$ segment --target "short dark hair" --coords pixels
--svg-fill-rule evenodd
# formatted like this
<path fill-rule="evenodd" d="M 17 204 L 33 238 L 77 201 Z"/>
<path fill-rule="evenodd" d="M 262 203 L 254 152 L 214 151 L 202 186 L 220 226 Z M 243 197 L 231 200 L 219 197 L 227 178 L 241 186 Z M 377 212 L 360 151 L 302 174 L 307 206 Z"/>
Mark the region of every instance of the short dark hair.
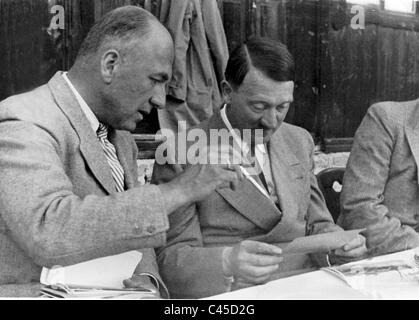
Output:
<path fill-rule="evenodd" d="M 294 65 L 294 60 L 292 56 L 285 45 L 279 41 L 267 38 L 253 37 L 237 47 L 231 54 L 226 67 L 225 76 L 226 80 L 236 87 L 240 86 L 243 82 L 252 65 L 266 76 L 275 81 L 294 81 L 295 74 Z"/>
<path fill-rule="evenodd" d="M 156 18 L 151 14 L 145 10 L 135 6 L 125 6 L 113 10 L 104 15 L 89 31 L 79 50 L 77 58 L 84 57 L 95 54 L 104 43 L 113 39 L 128 39 L 134 36 L 140 38 L 150 33 L 150 21 Z"/>

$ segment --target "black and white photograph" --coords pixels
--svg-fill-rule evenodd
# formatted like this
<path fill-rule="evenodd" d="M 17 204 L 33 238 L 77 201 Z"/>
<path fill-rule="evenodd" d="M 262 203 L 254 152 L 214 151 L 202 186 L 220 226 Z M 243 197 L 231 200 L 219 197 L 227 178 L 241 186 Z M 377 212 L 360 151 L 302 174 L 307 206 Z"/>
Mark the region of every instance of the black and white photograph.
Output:
<path fill-rule="evenodd" d="M 159 319 L 220 319 L 224 317 L 257 317 L 263 310 L 260 300 L 419 300 L 419 1 L 413 0 L 0 0 L 0 300 L 64 301 L 77 300 L 141 300 L 144 304 L 163 303 L 148 311 Z"/>

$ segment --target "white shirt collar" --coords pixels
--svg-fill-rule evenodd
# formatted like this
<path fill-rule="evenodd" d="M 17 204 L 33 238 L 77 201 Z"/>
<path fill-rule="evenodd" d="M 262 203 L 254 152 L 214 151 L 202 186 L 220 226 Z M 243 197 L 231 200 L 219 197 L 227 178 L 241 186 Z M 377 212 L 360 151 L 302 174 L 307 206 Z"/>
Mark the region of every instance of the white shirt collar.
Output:
<path fill-rule="evenodd" d="M 243 154 L 248 154 L 250 150 L 250 148 L 246 142 L 241 140 L 241 136 L 237 135 L 230 122 L 228 119 L 226 111 L 227 107 L 226 103 L 221 109 L 220 111 L 222 120 L 238 145 L 243 147 L 242 148 Z M 255 146 L 255 148 L 256 156 L 259 162 L 260 157 L 257 155 L 263 155 L 267 153 L 266 148 L 264 144 L 259 144 Z"/>
<path fill-rule="evenodd" d="M 233 129 L 231 124 L 227 117 L 226 110 L 228 105 L 224 105 L 220 111 L 221 116 L 224 123 L 235 141 L 241 148 L 242 155 L 247 155 L 250 149 L 247 143 L 240 138 Z M 269 161 L 268 157 L 265 156 L 267 152 L 266 153 L 266 148 L 264 144 L 257 144 L 255 150 L 255 154 L 258 164 L 263 173 L 264 165 L 264 160 L 266 159 Z M 261 193 L 269 199 L 273 200 L 272 199 L 266 190 L 257 182 L 251 176 L 245 168 L 241 167 L 242 172 L 245 174 L 246 178 L 250 180 Z"/>
<path fill-rule="evenodd" d="M 63 72 L 62 75 L 65 80 L 69 86 L 74 95 L 75 95 L 76 99 L 80 106 L 83 112 L 87 118 L 94 132 L 96 133 L 99 127 L 99 121 L 91 109 L 87 104 L 85 101 L 78 92 L 69 79 L 67 75 L 67 72 Z"/>

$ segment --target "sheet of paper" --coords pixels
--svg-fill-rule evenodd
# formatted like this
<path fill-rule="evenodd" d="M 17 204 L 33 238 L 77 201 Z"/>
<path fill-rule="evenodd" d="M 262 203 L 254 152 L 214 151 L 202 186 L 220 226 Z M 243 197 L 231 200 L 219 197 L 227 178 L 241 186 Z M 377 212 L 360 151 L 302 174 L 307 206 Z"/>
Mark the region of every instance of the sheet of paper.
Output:
<path fill-rule="evenodd" d="M 290 244 L 283 249 L 283 254 L 286 255 L 303 254 L 323 252 L 328 252 L 342 247 L 346 244 L 355 239 L 357 235 L 366 229 L 359 229 L 357 230 L 341 231 L 326 233 L 319 234 L 315 235 L 302 237 L 294 239 Z"/>
<path fill-rule="evenodd" d="M 414 250 L 409 250 L 395 255 L 388 255 L 354 262 L 338 266 L 323 268 L 323 270 L 330 272 L 346 282 L 349 286 L 374 299 L 418 299 L 419 295 L 419 266 L 415 260 Z"/>
<path fill-rule="evenodd" d="M 133 274 L 142 257 L 142 253 L 135 251 L 131 251 L 122 254 L 100 258 L 65 267 L 43 268 L 41 276 L 40 282 L 45 285 L 63 284 L 75 288 L 93 288 L 114 289 L 118 290 L 123 288 L 123 280 L 130 278 Z"/>

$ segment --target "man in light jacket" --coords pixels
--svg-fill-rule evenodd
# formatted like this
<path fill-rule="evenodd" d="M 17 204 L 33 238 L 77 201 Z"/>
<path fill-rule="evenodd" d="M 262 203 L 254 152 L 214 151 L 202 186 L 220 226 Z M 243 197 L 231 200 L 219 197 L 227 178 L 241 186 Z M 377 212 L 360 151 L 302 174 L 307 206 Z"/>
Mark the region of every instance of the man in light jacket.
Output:
<path fill-rule="evenodd" d="M 130 133 L 152 108 L 163 108 L 165 104 L 165 86 L 172 74 L 173 46 L 170 34 L 150 13 L 137 7 L 129 6 L 117 9 L 105 15 L 90 31 L 82 45 L 74 66 L 67 72 L 57 72 L 48 83 L 30 92 L 8 98 L 0 103 L 0 286 L 0 292 L 19 293 L 10 289 L 11 285 L 38 283 L 42 267 L 64 266 L 132 250 L 143 249 L 143 258 L 136 272 L 137 276 L 144 284 L 159 286 L 162 296 L 167 297 L 167 292 L 158 272 L 153 248 L 166 244 L 166 233 L 169 227 L 168 215 L 183 205 L 201 199 L 218 187 L 235 180 L 237 176 L 233 169 L 220 166 L 200 166 L 191 168 L 167 184 L 159 185 L 139 186 L 137 182 L 137 147 Z M 29 294 L 23 290 L 22 295 Z"/>

